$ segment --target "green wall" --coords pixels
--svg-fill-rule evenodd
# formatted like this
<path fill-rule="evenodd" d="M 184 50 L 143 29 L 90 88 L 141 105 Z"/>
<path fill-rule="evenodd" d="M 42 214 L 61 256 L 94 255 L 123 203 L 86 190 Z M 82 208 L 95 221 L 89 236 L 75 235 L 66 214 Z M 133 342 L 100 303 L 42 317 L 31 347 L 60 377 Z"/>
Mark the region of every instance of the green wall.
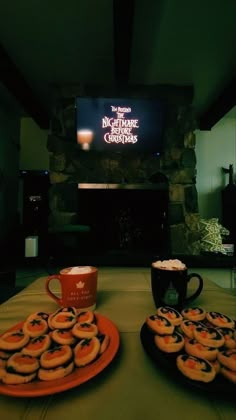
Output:
<path fill-rule="evenodd" d="M 235 174 L 236 169 L 236 114 L 234 108 L 212 128 L 211 131 L 196 131 L 196 147 L 197 169 L 197 185 L 199 208 L 200 216 L 206 218 L 217 217 L 221 219 L 222 210 L 221 199 L 221 194 L 222 190 L 228 183 L 228 175 L 222 171 L 222 167 L 229 168 L 229 164 L 233 164 Z"/>
<path fill-rule="evenodd" d="M 38 125 L 31 118 L 25 117 L 21 119 L 21 124 L 20 139 L 21 147 L 20 160 L 19 164 L 21 169 L 34 170 L 49 170 L 49 154 L 47 148 L 47 143 L 48 131 L 40 129 Z"/>

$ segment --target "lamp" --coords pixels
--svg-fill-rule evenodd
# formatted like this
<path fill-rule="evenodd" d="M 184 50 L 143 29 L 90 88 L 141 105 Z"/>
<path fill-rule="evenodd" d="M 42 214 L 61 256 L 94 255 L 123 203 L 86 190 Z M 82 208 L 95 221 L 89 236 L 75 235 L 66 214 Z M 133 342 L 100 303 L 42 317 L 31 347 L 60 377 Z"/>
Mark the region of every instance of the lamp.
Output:
<path fill-rule="evenodd" d="M 80 144 L 82 149 L 85 150 L 89 150 L 90 148 L 91 142 L 92 144 L 94 134 L 92 130 L 86 129 L 82 129 L 84 130 L 78 130 L 77 133 L 77 143 Z"/>

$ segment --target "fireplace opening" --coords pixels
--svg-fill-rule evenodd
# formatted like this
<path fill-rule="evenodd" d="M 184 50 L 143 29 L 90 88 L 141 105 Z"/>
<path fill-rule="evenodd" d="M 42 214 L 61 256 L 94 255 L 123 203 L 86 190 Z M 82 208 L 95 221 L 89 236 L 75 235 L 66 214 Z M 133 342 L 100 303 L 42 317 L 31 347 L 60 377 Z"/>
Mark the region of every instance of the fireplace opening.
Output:
<path fill-rule="evenodd" d="M 90 247 L 92 252 L 126 254 L 135 253 L 139 254 L 160 255 L 166 255 L 169 249 L 168 209 L 169 195 L 167 182 L 157 184 L 78 184 L 78 216 L 80 223 L 88 225 L 91 227 Z"/>

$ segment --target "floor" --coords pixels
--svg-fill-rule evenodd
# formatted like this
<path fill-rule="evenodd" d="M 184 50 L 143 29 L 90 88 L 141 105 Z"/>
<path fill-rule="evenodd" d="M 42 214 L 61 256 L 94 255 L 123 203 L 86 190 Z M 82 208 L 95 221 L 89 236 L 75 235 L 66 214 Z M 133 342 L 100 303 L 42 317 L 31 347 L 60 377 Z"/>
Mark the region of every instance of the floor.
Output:
<path fill-rule="evenodd" d="M 16 288 L 17 292 L 21 290 L 26 287 L 36 279 L 36 278 L 49 275 L 50 273 L 46 269 L 38 267 L 39 268 L 21 268 L 16 271 Z"/>

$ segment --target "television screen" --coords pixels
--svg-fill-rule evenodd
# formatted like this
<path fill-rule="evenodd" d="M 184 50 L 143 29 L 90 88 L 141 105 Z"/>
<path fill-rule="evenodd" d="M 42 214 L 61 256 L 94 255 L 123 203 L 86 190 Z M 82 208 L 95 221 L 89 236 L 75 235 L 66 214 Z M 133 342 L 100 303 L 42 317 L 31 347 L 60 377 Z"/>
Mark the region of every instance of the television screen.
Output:
<path fill-rule="evenodd" d="M 128 98 L 76 97 L 76 118 L 77 142 L 81 149 L 85 150 L 108 151 L 144 151 L 156 153 L 160 153 L 162 149 L 163 135 L 164 106 L 159 100 L 153 99 L 140 99 Z"/>

